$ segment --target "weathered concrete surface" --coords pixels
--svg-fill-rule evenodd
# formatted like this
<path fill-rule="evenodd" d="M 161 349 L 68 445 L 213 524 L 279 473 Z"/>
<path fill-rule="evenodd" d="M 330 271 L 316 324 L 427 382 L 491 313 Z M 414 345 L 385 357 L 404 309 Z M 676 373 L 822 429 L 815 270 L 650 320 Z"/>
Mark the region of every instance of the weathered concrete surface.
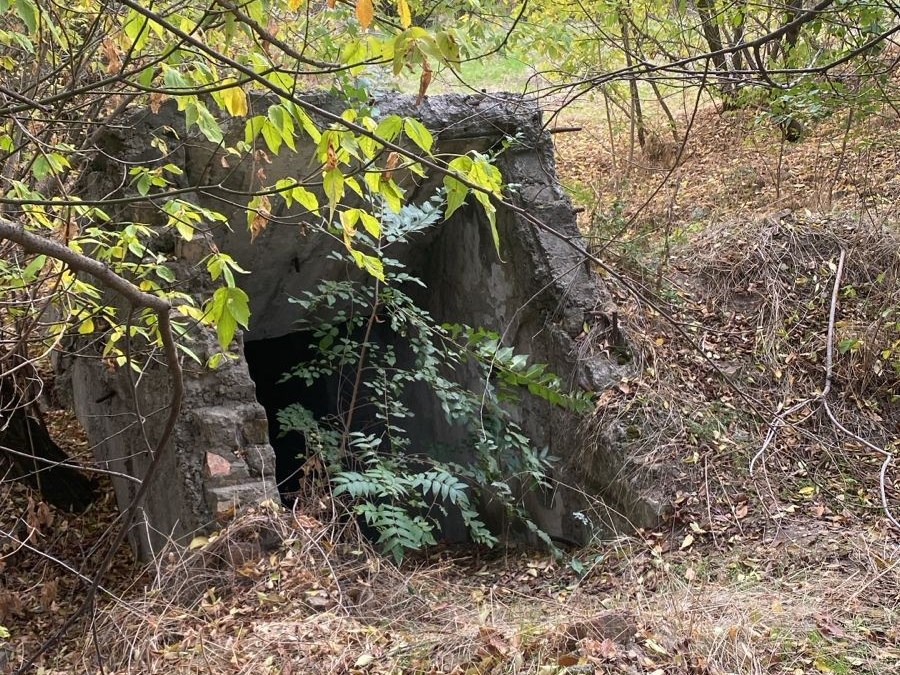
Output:
<path fill-rule="evenodd" d="M 575 389 L 600 390 L 621 378 L 629 368 L 613 362 L 599 344 L 615 335 L 607 314 L 609 294 L 574 249 L 506 209 L 498 212 L 503 261 L 497 256 L 485 218 L 478 208 L 466 207 L 401 250 L 390 252 L 428 285 L 418 300 L 440 321 L 460 322 L 501 331 L 506 343 L 540 363 L 546 363 Z M 304 233 L 309 216 L 297 209 L 275 208 L 274 220 L 251 244 L 241 196 L 259 185 L 258 171 L 265 172 L 265 185 L 285 176 L 298 178 L 318 173 L 311 148 L 298 145 L 298 152 L 236 160 L 200 138 L 185 133 L 174 107 L 165 106 L 156 114 L 142 111 L 104 141 L 106 155 L 133 162 L 158 159 L 160 153 L 149 145 L 151 137 L 163 138 L 170 153 L 164 159 L 185 169 L 181 184 L 210 186 L 187 198 L 225 213 L 232 227 L 208 234 L 220 250 L 230 253 L 250 274 L 239 281 L 251 300 L 252 319 L 246 342 L 277 337 L 294 330 L 298 308 L 287 300 L 315 287 L 321 279 L 361 278 L 364 273 L 327 257 L 335 245 L 333 237 Z M 271 495 L 272 451 L 267 442 L 265 418 L 255 398 L 246 363 L 238 359 L 219 371 L 190 374 L 183 413 L 174 439 L 175 455 L 147 505 L 149 527 L 180 536 L 204 525 L 231 502 Z M 433 131 L 440 154 L 493 150 L 505 137 L 517 140 L 496 161 L 506 181 L 516 185 L 512 200 L 565 236 L 579 241 L 574 212 L 556 179 L 550 136 L 542 131 L 540 112 L 534 105 L 512 96 L 433 96 L 416 109 L 411 98 L 396 95 L 377 102 L 379 114 L 414 115 Z M 585 438 L 582 420 L 528 396 L 515 415 L 536 444 L 562 459 L 561 480 L 611 500 L 611 508 L 645 526 L 658 515 L 658 505 L 636 485 L 617 482 L 629 460 L 609 447 L 611 436 Z M 132 422 L 127 374 L 107 372 L 100 362 L 75 359 L 67 366 L 77 411 L 101 457 L 112 457 L 116 468 L 138 476 L 148 460 L 134 429 L 120 431 Z M 529 507 L 538 523 L 554 537 L 577 542 L 587 535 L 581 520 L 573 515 L 587 506 L 577 491 L 561 489 L 552 495 L 531 495 Z M 102 156 L 82 184 L 87 194 L 121 194 L 123 168 Z M 445 438 L 449 432 L 435 401 L 421 400 L 410 434 L 421 439 Z M 143 375 L 139 392 L 143 411 L 155 411 L 164 406 L 167 387 L 164 372 L 151 370 Z M 408 176 L 403 183 L 414 201 L 431 197 L 441 182 L 440 175 L 414 181 Z M 208 243 L 200 239 L 177 250 L 187 271 L 208 252 Z M 121 212 L 120 219 L 159 222 L 159 214 Z M 339 102 L 318 96 L 314 103 L 340 112 Z M 123 504 L 134 484 L 124 483 L 118 497 Z M 265 112 L 265 100 L 256 100 L 257 112 Z M 193 292 L 201 295 L 207 289 L 200 283 Z M 160 247 L 174 246 L 164 235 Z M 242 122 L 232 132 L 242 137 Z"/>
<path fill-rule="evenodd" d="M 274 476 L 274 454 L 268 438 L 265 413 L 254 397 L 254 386 L 242 361 L 228 363 L 215 371 L 206 371 L 191 361 L 184 360 L 185 401 L 172 441 L 175 451 L 167 453 L 129 541 L 141 559 L 150 559 L 169 538 L 181 539 L 226 517 L 234 507 L 277 497 Z M 69 402 L 85 429 L 96 457 L 108 470 L 142 478 L 152 458 L 152 452 L 167 416 L 171 385 L 166 371 L 158 366 L 145 369 L 139 376 L 125 368 L 111 369 L 98 359 L 66 356 L 57 361 L 59 391 L 68 392 Z M 139 486 L 138 482 L 112 477 L 120 509 L 130 504 Z M 201 358 L 212 354 L 215 348 L 211 336 L 203 336 L 191 345 Z M 131 385 L 133 378 L 144 423 L 140 423 L 135 411 Z"/>

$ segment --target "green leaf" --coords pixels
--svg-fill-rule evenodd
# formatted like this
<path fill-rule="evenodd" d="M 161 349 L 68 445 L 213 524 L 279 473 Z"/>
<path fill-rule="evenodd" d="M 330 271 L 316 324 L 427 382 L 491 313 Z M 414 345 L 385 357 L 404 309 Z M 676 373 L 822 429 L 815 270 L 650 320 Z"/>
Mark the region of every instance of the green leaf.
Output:
<path fill-rule="evenodd" d="M 447 205 L 445 212 L 445 219 L 449 219 L 452 214 L 465 203 L 466 196 L 468 196 L 469 188 L 458 180 L 450 176 L 445 176 L 444 181 L 444 185 L 446 189 Z"/>
<path fill-rule="evenodd" d="M 198 116 L 196 122 L 204 136 L 210 141 L 217 144 L 222 142 L 224 137 L 223 133 L 218 123 L 204 104 L 197 102 L 196 109 Z"/>
<path fill-rule="evenodd" d="M 295 130 L 293 119 L 285 108 L 280 105 L 272 105 L 268 111 L 268 119 L 277 130 L 283 141 L 292 151 L 296 151 L 296 147 L 294 138 Z M 272 151 L 277 153 L 277 149 Z"/>
<path fill-rule="evenodd" d="M 404 130 L 406 135 L 420 148 L 425 152 L 430 154 L 433 143 L 433 137 L 426 127 L 416 120 L 412 118 L 406 118 L 404 121 Z"/>
<path fill-rule="evenodd" d="M 365 229 L 373 238 L 378 239 L 381 235 L 381 224 L 379 220 L 370 214 L 360 210 L 360 219 Z"/>
<path fill-rule="evenodd" d="M 291 190 L 292 197 L 300 204 L 309 211 L 314 213 L 318 213 L 319 205 L 316 195 L 312 192 L 301 186 L 297 186 Z"/>
<path fill-rule="evenodd" d="M 342 200 L 344 193 L 344 177 L 339 169 L 335 168 L 324 171 L 323 175 L 323 186 L 325 193 L 329 200 L 330 214 L 333 215 L 336 205 Z"/>
<path fill-rule="evenodd" d="M 223 350 L 227 349 L 234 337 L 238 326 L 247 328 L 250 314 L 248 297 L 242 290 L 236 287 L 221 287 L 216 290 L 209 302 L 208 313 L 216 329 L 218 341 Z"/>
<path fill-rule="evenodd" d="M 193 238 L 195 229 L 190 224 L 179 218 L 176 218 L 171 220 L 180 235 L 185 241 L 190 242 Z"/>
<path fill-rule="evenodd" d="M 292 102 L 285 104 L 295 119 L 300 122 L 301 126 L 314 143 L 318 144 L 321 138 L 321 133 L 307 113 L 297 105 Z"/>
<path fill-rule="evenodd" d="M 16 13 L 25 25 L 29 33 L 35 33 L 38 25 L 39 11 L 37 5 L 31 0 L 15 0 Z"/>
<path fill-rule="evenodd" d="M 382 179 L 379 183 L 379 192 L 383 197 L 389 209 L 394 213 L 399 213 L 402 207 L 403 192 L 397 185 L 393 179 L 385 181 Z"/>
<path fill-rule="evenodd" d="M 379 258 L 365 254 L 352 248 L 350 252 L 354 260 L 360 268 L 365 270 L 374 277 L 381 281 L 385 281 L 384 267 L 382 262 Z"/>
<path fill-rule="evenodd" d="M 460 63 L 460 54 L 459 47 L 453 35 L 444 30 L 435 34 L 436 42 L 445 61 L 452 66 Z"/>
<path fill-rule="evenodd" d="M 282 144 L 282 138 L 281 134 L 275 125 L 268 118 L 262 123 L 261 132 L 267 146 L 270 151 L 273 154 L 277 155 Z"/>
<path fill-rule="evenodd" d="M 260 133 L 262 129 L 267 122 L 266 118 L 260 115 L 256 115 L 248 119 L 245 125 L 244 141 L 250 146 Z"/>
<path fill-rule="evenodd" d="M 348 239 L 354 236 L 356 229 L 356 224 L 359 219 L 360 209 L 348 209 L 340 213 L 340 219 L 345 235 Z"/>
<path fill-rule="evenodd" d="M 404 127 L 404 122 L 403 118 L 397 115 L 388 115 L 379 122 L 374 132 L 378 137 L 388 141 L 394 141 Z"/>

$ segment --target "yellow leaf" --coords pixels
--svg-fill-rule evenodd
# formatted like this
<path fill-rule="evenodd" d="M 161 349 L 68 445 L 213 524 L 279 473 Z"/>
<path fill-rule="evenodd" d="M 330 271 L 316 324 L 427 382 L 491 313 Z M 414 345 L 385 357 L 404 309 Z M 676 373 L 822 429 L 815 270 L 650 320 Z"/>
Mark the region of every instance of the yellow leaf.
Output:
<path fill-rule="evenodd" d="M 234 117 L 241 117 L 246 116 L 248 109 L 248 103 L 246 93 L 238 86 L 226 89 L 221 92 L 222 100 L 227 111 Z"/>
<path fill-rule="evenodd" d="M 303 0 L 289 0 L 288 5 L 289 3 L 289 8 L 293 11 L 297 11 L 302 5 L 303 4 Z"/>
<path fill-rule="evenodd" d="M 661 655 L 668 655 L 667 650 L 659 644 L 659 643 L 652 639 L 647 639 L 644 644 L 648 647 L 653 651 Z"/>
<path fill-rule="evenodd" d="M 368 653 L 362 653 L 356 661 L 354 665 L 355 668 L 364 668 L 369 665 L 375 660 L 374 656 Z"/>
<path fill-rule="evenodd" d="M 92 318 L 88 318 L 81 322 L 78 328 L 78 333 L 83 335 L 88 334 L 94 332 L 94 324 Z"/>
<path fill-rule="evenodd" d="M 189 545 L 189 550 L 194 550 L 202 547 L 209 543 L 208 537 L 204 536 L 195 536 L 191 541 Z"/>
<path fill-rule="evenodd" d="M 356 15 L 361 25 L 364 29 L 368 29 L 373 20 L 374 14 L 374 9 L 373 0 L 357 0 L 356 9 Z"/>
<path fill-rule="evenodd" d="M 404 29 L 409 28 L 412 22 L 411 12 L 407 0 L 398 0 L 397 7 L 401 25 Z"/>

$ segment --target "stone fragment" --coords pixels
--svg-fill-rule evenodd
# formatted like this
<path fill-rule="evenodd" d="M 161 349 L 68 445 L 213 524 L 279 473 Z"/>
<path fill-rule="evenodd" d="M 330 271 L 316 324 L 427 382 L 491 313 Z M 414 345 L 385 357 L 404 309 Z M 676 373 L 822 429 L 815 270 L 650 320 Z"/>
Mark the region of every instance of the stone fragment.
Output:
<path fill-rule="evenodd" d="M 226 476 L 230 474 L 232 469 L 231 464 L 229 461 L 220 455 L 207 451 L 206 460 L 207 471 L 211 477 L 215 477 Z"/>

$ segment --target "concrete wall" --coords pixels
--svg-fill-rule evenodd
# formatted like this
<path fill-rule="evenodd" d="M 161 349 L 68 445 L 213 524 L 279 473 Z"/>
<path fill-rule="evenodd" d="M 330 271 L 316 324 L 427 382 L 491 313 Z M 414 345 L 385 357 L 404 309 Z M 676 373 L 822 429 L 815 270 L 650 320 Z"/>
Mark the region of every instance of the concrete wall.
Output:
<path fill-rule="evenodd" d="M 602 390 L 628 371 L 598 349 L 585 349 L 584 341 L 604 333 L 609 296 L 601 282 L 574 250 L 508 210 L 498 214 L 503 260 L 499 259 L 480 209 L 465 207 L 445 223 L 396 253 L 429 287 L 418 300 L 438 319 L 486 327 L 503 333 L 507 343 L 541 363 L 546 363 L 575 389 Z M 131 161 L 153 157 L 149 138 L 162 137 L 171 151 L 165 160 L 185 168 L 184 185 L 219 185 L 188 198 L 227 214 L 231 227 L 210 233 L 219 249 L 231 254 L 250 274 L 239 281 L 251 300 L 252 320 L 244 341 L 280 337 L 295 328 L 298 308 L 287 301 L 320 281 L 364 274 L 327 258 L 335 243 L 332 237 L 305 233 L 308 216 L 295 209 L 276 210 L 276 219 L 251 244 L 240 195 L 258 186 L 257 171 L 265 171 L 265 182 L 316 173 L 310 146 L 264 160 L 224 158 L 217 148 L 183 132 L 174 109 L 163 107 L 157 115 L 142 110 L 104 141 L 108 155 Z M 231 504 L 272 496 L 273 454 L 268 442 L 264 412 L 256 401 L 246 363 L 239 359 L 214 372 L 189 371 L 184 409 L 174 440 L 175 454 L 147 505 L 147 526 L 133 538 L 144 557 L 160 541 L 153 531 L 181 536 L 209 524 Z M 511 96 L 431 96 L 417 109 L 409 97 L 395 96 L 376 102 L 381 114 L 415 115 L 435 133 L 438 152 L 460 154 L 470 150 L 489 151 L 505 138 L 514 137 L 519 141 L 499 155 L 498 165 L 506 181 L 518 185 L 511 199 L 567 237 L 579 240 L 574 212 L 556 179 L 550 137 L 542 130 L 540 113 L 534 105 Z M 132 412 L 126 372 L 110 372 L 97 359 L 65 359 L 62 370 L 70 378 L 75 410 L 96 446 L 97 455 L 116 469 L 139 477 L 148 460 Z M 609 477 L 621 471 L 624 459 L 583 434 L 582 421 L 537 399 L 527 398 L 515 415 L 536 443 L 563 459 L 562 480 L 590 491 Z M 531 495 L 530 506 L 537 521 L 553 536 L 574 542 L 586 534 L 573 512 L 585 507 L 579 492 L 561 489 L 552 495 Z M 164 371 L 152 368 L 142 375 L 138 393 L 151 435 L 164 414 L 167 386 Z M 122 170 L 114 161 L 101 157 L 83 181 L 82 190 L 89 194 L 116 192 Z M 424 409 L 416 416 L 416 435 L 438 437 L 445 431 L 439 412 Z M 428 199 L 440 183 L 440 176 L 417 181 L 407 176 L 404 185 L 414 200 Z M 177 248 L 186 272 L 207 252 L 203 241 Z M 630 511 L 646 521 L 659 511 L 641 496 Z M 117 485 L 120 503 L 125 504 L 135 485 L 121 480 Z M 317 97 L 315 103 L 340 111 L 339 101 Z M 201 355 L 212 347 L 206 334 L 196 342 Z M 192 292 L 201 296 L 209 289 L 199 282 Z M 121 212 L 119 218 L 138 219 L 134 212 Z M 589 467 L 583 466 L 586 446 L 590 446 Z M 162 237 L 160 247 L 176 245 Z M 253 102 L 264 112 L 265 101 Z"/>

